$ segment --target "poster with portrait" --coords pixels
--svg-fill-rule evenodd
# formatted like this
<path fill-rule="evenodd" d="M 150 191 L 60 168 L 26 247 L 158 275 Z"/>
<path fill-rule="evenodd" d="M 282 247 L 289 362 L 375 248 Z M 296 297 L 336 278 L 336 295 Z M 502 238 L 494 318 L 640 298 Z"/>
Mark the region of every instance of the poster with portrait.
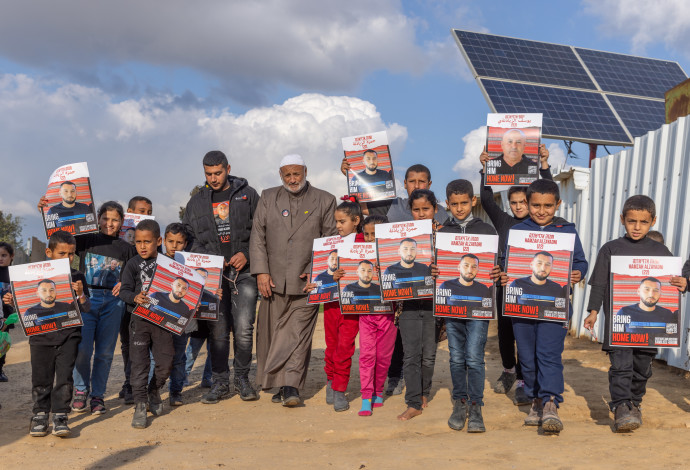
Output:
<path fill-rule="evenodd" d="M 204 286 L 204 278 L 191 267 L 173 260 L 162 254 L 158 254 L 156 260 L 156 267 L 152 278 L 147 290 L 148 303 L 136 305 L 132 313 L 141 317 L 177 335 L 182 334 L 193 315 L 200 301 Z"/>
<path fill-rule="evenodd" d="M 53 332 L 64 329 L 82 326 L 82 320 L 76 299 L 72 288 L 71 267 L 68 259 L 60 259 L 13 266 L 9 266 L 9 272 L 16 310 L 19 316 L 22 327 L 26 336 L 31 336 Z"/>
<path fill-rule="evenodd" d="M 509 230 L 506 258 L 506 272 L 509 278 L 504 293 L 504 315 L 509 316 L 549 321 L 568 322 L 569 313 L 570 278 L 573 253 L 576 235 L 569 233 L 543 232 L 534 232 L 519 230 Z"/>
<path fill-rule="evenodd" d="M 93 200 L 87 163 L 83 162 L 60 166 L 50 176 L 46 193 L 47 205 L 43 208 L 42 213 L 47 239 L 54 232 L 58 230 L 66 231 L 75 236 L 98 231 L 97 220 Z"/>
<path fill-rule="evenodd" d="M 129 244 L 134 245 L 134 235 L 137 224 L 143 220 L 155 220 L 155 216 L 141 214 L 125 213 L 122 225 L 119 234 L 119 238 L 124 240 L 128 242 Z"/>
<path fill-rule="evenodd" d="M 437 232 L 436 237 L 436 264 L 440 272 L 435 281 L 434 316 L 467 319 L 490 320 L 496 318 L 496 289 L 490 274 L 497 262 L 498 235 L 490 235 Z"/>
<path fill-rule="evenodd" d="M 484 165 L 484 185 L 506 189 L 510 186 L 519 185 L 528 185 L 539 178 L 539 149 L 541 141 L 542 113 L 537 113 L 531 114 L 488 114 L 487 121 L 487 137 L 486 148 L 490 158 Z"/>
<path fill-rule="evenodd" d="M 341 244 L 338 248 L 338 255 L 340 266 L 344 272 L 343 276 L 338 283 L 340 295 L 340 306 L 342 314 L 394 314 L 392 302 L 381 302 L 381 285 L 376 268 L 377 259 L 375 243 L 354 243 L 352 244 Z"/>
<path fill-rule="evenodd" d="M 395 182 L 387 135 L 385 131 L 343 138 L 342 141 L 345 157 L 350 165 L 348 172 L 348 194 L 357 198 L 361 202 L 392 199 L 396 197 Z"/>
<path fill-rule="evenodd" d="M 339 296 L 338 285 L 333 276 L 338 267 L 338 247 L 344 244 L 353 244 L 356 234 L 354 234 L 344 237 L 337 235 L 330 237 L 319 238 L 313 240 L 312 263 L 310 278 L 310 282 L 316 284 L 316 288 L 309 292 L 308 297 L 308 304 L 316 304 L 329 302 L 338 300 Z"/>
<path fill-rule="evenodd" d="M 224 261 L 224 256 L 219 256 L 179 251 L 175 253 L 174 259 L 178 262 L 194 269 L 204 280 L 204 287 L 199 304 L 194 317 L 201 320 L 206 320 L 217 321 L 220 308 L 220 298 L 216 295 L 221 286 Z"/>
<path fill-rule="evenodd" d="M 386 301 L 419 298 L 432 298 L 434 290 L 434 283 L 430 267 L 433 258 L 432 235 L 432 220 L 421 220 L 396 223 L 378 224 L 375 227 L 378 261 L 381 273 L 382 295 L 382 300 Z"/>
<path fill-rule="evenodd" d="M 85 275 L 87 284 L 90 287 L 108 289 L 112 289 L 120 281 L 120 277 L 123 266 L 123 261 L 116 258 L 110 257 L 103 255 L 87 252 L 84 256 Z"/>
<path fill-rule="evenodd" d="M 610 342 L 611 346 L 661 348 L 672 348 L 680 346 L 682 325 L 681 294 L 670 282 L 671 276 L 681 276 L 683 261 L 680 257 L 662 256 L 647 257 L 637 256 L 611 256 L 611 306 L 609 310 Z"/>

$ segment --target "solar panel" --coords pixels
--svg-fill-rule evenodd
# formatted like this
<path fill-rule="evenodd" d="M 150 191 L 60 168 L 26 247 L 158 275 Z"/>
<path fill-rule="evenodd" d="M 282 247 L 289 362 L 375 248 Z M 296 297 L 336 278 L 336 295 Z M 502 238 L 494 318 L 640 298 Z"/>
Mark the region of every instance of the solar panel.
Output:
<path fill-rule="evenodd" d="M 547 84 L 596 90 L 596 88 L 575 54 L 569 46 L 522 40 L 465 31 L 455 31 L 478 76 L 518 80 L 527 82 Z"/>
<path fill-rule="evenodd" d="M 492 80 L 480 79 L 481 83 L 498 113 L 533 112 L 543 113 L 543 122 L 542 133 L 544 137 L 560 139 L 580 139 L 586 141 L 600 141 L 609 144 L 626 144 L 631 141 L 601 94 L 597 93 Z"/>
<path fill-rule="evenodd" d="M 664 92 L 688 78 L 677 62 L 646 58 L 540 42 L 458 30 L 453 30 L 457 43 L 491 106 L 498 113 L 543 113 L 543 134 L 547 137 L 596 143 L 627 145 L 633 144 L 633 138 L 660 127 L 665 121 Z"/>
<path fill-rule="evenodd" d="M 663 102 L 642 99 L 615 95 L 607 95 L 610 102 L 634 138 L 645 134 L 649 131 L 661 127 L 665 122 L 665 103 Z"/>
<path fill-rule="evenodd" d="M 656 98 L 663 98 L 665 92 L 687 78 L 679 65 L 674 62 L 585 49 L 576 48 L 577 52 L 603 91 Z"/>

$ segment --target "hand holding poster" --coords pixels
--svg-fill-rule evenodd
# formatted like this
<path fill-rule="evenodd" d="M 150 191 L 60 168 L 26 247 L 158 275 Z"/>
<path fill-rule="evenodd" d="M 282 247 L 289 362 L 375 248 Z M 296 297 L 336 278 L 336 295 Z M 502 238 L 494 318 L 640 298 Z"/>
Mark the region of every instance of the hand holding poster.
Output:
<path fill-rule="evenodd" d="M 47 237 L 49 238 L 52 233 L 58 230 L 66 231 L 74 235 L 97 232 L 96 215 L 93 205 L 93 201 L 87 164 L 83 162 L 62 166 L 55 170 L 50 177 L 46 193 L 47 205 L 43 208 L 42 213 Z"/>
<path fill-rule="evenodd" d="M 491 272 L 496 263 L 498 247 L 498 235 L 488 235 L 449 233 L 438 232 L 436 236 L 436 264 L 440 272 L 436 280 L 436 291 L 434 299 L 434 315 L 443 317 L 490 320 L 495 318 L 496 307 L 494 282 L 491 278 Z"/>
<path fill-rule="evenodd" d="M 9 273 L 16 307 L 26 336 L 30 336 L 52 332 L 68 328 L 78 327 L 82 325 L 82 320 L 73 291 L 70 266 L 68 259 L 61 259 L 14 266 L 9 266 Z"/>
<path fill-rule="evenodd" d="M 343 277 L 339 280 L 340 300 L 342 314 L 384 314 L 393 313 L 392 304 L 381 302 L 381 288 L 380 283 L 375 265 L 377 260 L 375 243 L 356 243 L 354 244 L 346 244 L 338 246 L 338 254 L 340 266 L 344 271 Z"/>
<path fill-rule="evenodd" d="M 134 237 L 135 229 L 138 223 L 143 220 L 153 220 L 156 218 L 153 216 L 143 214 L 125 213 L 124 219 L 119 234 L 119 238 L 124 240 L 128 242 L 129 244 L 134 245 Z"/>
<path fill-rule="evenodd" d="M 158 254 L 156 261 L 157 265 L 147 291 L 150 302 L 146 304 L 139 304 L 134 308 L 133 313 L 178 335 L 182 333 L 197 307 L 200 300 L 204 285 L 204 278 L 191 267 L 179 263 L 162 254 Z"/>
<path fill-rule="evenodd" d="M 214 321 L 218 320 L 218 316 L 220 308 L 220 300 L 216 293 L 221 286 L 224 256 L 208 255 L 179 251 L 175 253 L 175 261 L 183 264 L 192 268 L 205 280 L 203 292 L 197 309 L 194 318 Z"/>
<path fill-rule="evenodd" d="M 333 275 L 338 268 L 338 247 L 344 244 L 354 244 L 355 234 L 352 234 L 346 237 L 334 236 L 314 239 L 312 257 L 312 267 L 310 275 L 310 282 L 318 286 L 308 294 L 308 304 L 316 304 L 329 302 L 339 300 L 338 283 L 333 279 Z"/>
<path fill-rule="evenodd" d="M 486 147 L 490 160 L 485 163 L 483 184 L 487 186 L 502 187 L 517 185 L 528 185 L 538 179 L 540 138 L 541 138 L 542 114 L 488 114 L 487 121 L 487 142 Z"/>
<path fill-rule="evenodd" d="M 395 185 L 392 165 L 386 131 L 369 134 L 343 138 L 342 143 L 346 159 L 350 165 L 348 172 L 348 194 L 356 197 L 361 202 L 391 199 L 396 197 Z"/>
<path fill-rule="evenodd" d="M 570 275 L 576 234 L 549 232 L 534 232 L 518 230 L 510 230 L 508 238 L 508 246 L 506 258 L 507 273 L 509 280 L 505 292 L 503 315 L 534 319 L 566 322 L 569 318 Z"/>
<path fill-rule="evenodd" d="M 680 347 L 681 307 L 680 294 L 676 288 L 669 283 L 672 275 L 680 275 L 682 268 L 682 261 L 680 257 L 647 257 L 611 256 L 611 313 L 610 324 L 611 335 L 610 342 L 612 346 L 645 347 Z"/>
<path fill-rule="evenodd" d="M 399 223 L 377 224 L 375 230 L 379 267 L 382 273 L 382 297 L 384 301 L 418 298 L 432 298 L 434 289 L 434 283 L 430 268 L 432 261 L 432 220 L 420 220 Z"/>

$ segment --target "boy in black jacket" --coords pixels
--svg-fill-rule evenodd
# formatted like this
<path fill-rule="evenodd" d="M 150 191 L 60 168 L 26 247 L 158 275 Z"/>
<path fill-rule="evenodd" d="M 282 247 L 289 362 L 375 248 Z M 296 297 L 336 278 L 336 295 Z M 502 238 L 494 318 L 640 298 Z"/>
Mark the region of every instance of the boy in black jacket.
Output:
<path fill-rule="evenodd" d="M 524 390 L 524 383 L 519 361 L 516 356 L 515 339 L 513 331 L 511 318 L 503 315 L 503 288 L 499 284 L 496 295 L 498 316 L 498 332 L 499 350 L 504 369 L 494 386 L 494 392 L 505 394 L 509 392 L 513 385 L 517 381 L 514 401 L 514 405 L 525 405 L 531 403 Z M 529 217 L 526 195 L 527 191 L 527 186 L 512 186 L 508 191 L 508 198 L 512 215 L 504 211 L 496 204 L 492 187 L 481 185 L 480 190 L 481 204 L 499 234 L 499 265 L 504 266 L 505 253 L 503 253 L 509 230 L 513 226 Z M 549 152 L 543 143 L 540 148 L 540 178 L 552 180 L 552 176 L 548 162 Z M 482 164 L 490 159 L 485 147 L 479 159 Z M 483 170 L 479 173 L 483 175 Z"/>
<path fill-rule="evenodd" d="M 611 399 L 609 406 L 614 415 L 614 432 L 627 432 L 638 428 L 642 423 L 640 405 L 646 390 L 646 384 L 652 373 L 652 361 L 657 352 L 656 348 L 613 347 L 610 343 L 610 327 L 609 319 L 611 300 L 610 277 L 611 256 L 672 256 L 671 252 L 662 244 L 650 239 L 647 235 L 656 220 L 655 202 L 645 195 L 636 195 L 626 199 L 620 219 L 626 230 L 626 235 L 606 243 L 600 249 L 589 282 L 591 289 L 587 309 L 591 313 L 584 321 L 585 328 L 591 330 L 594 326 L 599 310 L 603 303 L 604 315 L 604 333 L 602 349 L 607 352 L 611 363 L 608 375 Z M 687 279 L 682 276 L 673 276 L 670 283 L 683 293 L 687 287 Z"/>
<path fill-rule="evenodd" d="M 488 332 L 489 321 L 446 318 L 445 322 L 450 354 L 450 368 L 453 385 L 452 398 L 454 405 L 448 424 L 451 429 L 462 430 L 467 419 L 469 432 L 485 432 L 482 414 L 485 371 L 484 353 Z M 477 204 L 477 198 L 474 194 L 472 185 L 468 180 L 459 179 L 450 182 L 446 187 L 448 218 L 439 232 L 446 232 L 497 235 L 494 228 L 472 215 L 472 208 Z M 495 269 L 496 275 L 501 270 L 497 265 Z"/>
<path fill-rule="evenodd" d="M 67 415 L 70 411 L 73 385 L 73 370 L 81 337 L 81 326 L 29 337 L 32 374 L 32 396 L 34 400 L 33 413 L 29 432 L 32 437 L 47 436 L 49 427 L 49 413 L 53 411 L 53 427 L 52 434 L 61 437 L 69 436 L 71 431 L 67 424 L 68 419 Z M 47 258 L 54 260 L 67 258 L 72 263 L 76 250 L 76 240 L 72 235 L 60 229 L 51 235 L 46 252 Z M 72 269 L 71 273 L 73 290 L 78 300 L 80 311 L 88 312 L 91 306 L 85 276 L 80 272 Z"/>
<path fill-rule="evenodd" d="M 135 405 L 132 427 L 142 429 L 147 426 L 147 404 L 150 412 L 155 416 L 162 415 L 163 406 L 159 391 L 171 373 L 173 357 L 173 344 L 172 333 L 136 315 L 132 315 L 130 325 L 131 386 Z M 138 304 L 146 304 L 150 301 L 145 292 L 155 271 L 157 251 L 162 242 L 159 224 L 151 219 L 141 221 L 137 226 L 135 234 L 135 246 L 138 254 L 129 260 L 123 271 L 119 297 L 132 309 Z M 149 383 L 150 351 L 152 352 L 155 364 L 153 377 Z"/>

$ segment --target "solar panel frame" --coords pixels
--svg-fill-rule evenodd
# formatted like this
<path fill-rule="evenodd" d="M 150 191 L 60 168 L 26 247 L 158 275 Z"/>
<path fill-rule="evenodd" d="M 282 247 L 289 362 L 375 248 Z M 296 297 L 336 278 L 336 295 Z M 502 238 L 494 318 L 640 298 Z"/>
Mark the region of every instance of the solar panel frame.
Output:
<path fill-rule="evenodd" d="M 625 124 L 632 137 L 639 137 L 649 132 L 650 128 L 655 129 L 661 127 L 665 122 L 665 102 L 656 100 L 651 100 L 611 94 L 606 94 L 607 98 Z"/>
<path fill-rule="evenodd" d="M 674 83 L 669 88 L 687 79 L 685 72 L 677 62 L 647 58 L 543 42 L 451 29 L 457 44 L 488 103 L 493 112 L 544 112 L 544 118 L 546 123 L 548 109 L 512 109 L 505 111 L 497 110 L 488 91 L 482 81 L 523 84 L 531 86 L 544 92 L 554 94 L 548 88 L 581 92 L 600 96 L 599 105 L 603 101 L 608 107 L 604 120 L 612 134 L 606 139 L 593 139 L 591 135 L 560 135 L 565 134 L 577 134 L 577 132 L 562 132 L 562 127 L 556 126 L 558 131 L 549 133 L 548 128 L 544 136 L 550 138 L 622 146 L 632 145 L 636 137 L 661 126 L 666 120 L 657 121 L 659 109 L 653 103 L 664 103 L 664 91 L 658 91 L 667 84 L 661 84 L 650 74 L 642 74 L 638 71 L 631 75 L 640 75 L 656 86 L 656 90 L 640 94 L 620 93 L 633 90 L 637 93 L 643 93 L 637 86 L 644 80 L 639 79 L 623 80 L 612 80 L 611 76 L 602 72 L 601 60 L 611 60 L 621 62 L 631 61 L 640 64 L 650 64 L 673 71 L 674 77 L 665 81 Z M 471 36 L 474 40 L 478 37 L 489 38 L 499 45 L 511 44 L 514 48 L 517 44 L 537 46 L 543 50 L 553 46 L 566 55 L 566 49 L 570 49 L 589 79 L 583 81 L 580 76 L 580 86 L 569 86 L 554 80 L 517 74 L 518 79 L 509 77 L 505 72 L 506 68 L 477 67 L 470 54 L 476 55 L 476 45 L 463 44 L 462 40 Z M 634 112 L 645 109 L 652 110 L 653 120 L 646 119 Z M 594 64 L 594 72 L 590 69 L 582 55 L 586 57 L 590 64 Z M 610 99 L 622 106 L 620 114 Z M 612 125 L 611 114 L 617 119 L 618 126 Z M 563 71 L 563 66 L 551 63 L 555 69 Z M 481 75 L 493 72 L 500 76 Z M 619 129 L 626 135 L 628 139 L 623 139 Z M 601 116 L 592 115 L 592 118 L 601 120 Z M 471 49 L 469 54 L 465 48 Z M 589 97 L 590 104 L 593 98 Z"/>

